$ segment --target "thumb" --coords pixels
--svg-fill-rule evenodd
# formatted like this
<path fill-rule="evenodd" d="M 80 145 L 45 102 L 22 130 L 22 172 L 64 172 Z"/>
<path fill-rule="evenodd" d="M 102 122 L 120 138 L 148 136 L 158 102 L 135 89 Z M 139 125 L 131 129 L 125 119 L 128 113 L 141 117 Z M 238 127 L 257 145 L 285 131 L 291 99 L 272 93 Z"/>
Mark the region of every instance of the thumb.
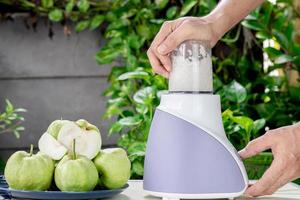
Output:
<path fill-rule="evenodd" d="M 164 41 L 158 46 L 157 50 L 159 54 L 164 55 L 168 54 L 169 53 L 175 49 L 181 43 L 186 40 L 185 33 L 184 29 L 183 29 L 179 27 L 175 31 L 168 35 Z"/>
<path fill-rule="evenodd" d="M 272 144 L 272 138 L 267 134 L 255 139 L 248 143 L 246 147 L 240 151 L 239 150 L 239 154 L 243 159 L 251 157 L 258 154 L 259 153 L 271 148 Z"/>

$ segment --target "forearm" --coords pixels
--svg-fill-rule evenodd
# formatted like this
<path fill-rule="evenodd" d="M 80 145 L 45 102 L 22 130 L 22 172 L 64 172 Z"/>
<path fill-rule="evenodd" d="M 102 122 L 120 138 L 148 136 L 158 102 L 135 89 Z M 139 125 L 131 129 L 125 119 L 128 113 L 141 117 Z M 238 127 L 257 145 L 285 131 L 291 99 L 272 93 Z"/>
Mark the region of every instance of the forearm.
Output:
<path fill-rule="evenodd" d="M 244 18 L 253 10 L 264 1 L 262 0 L 222 0 L 211 13 L 204 17 L 207 20 L 212 22 L 213 24 L 214 31 L 215 31 L 219 39 L 229 30 L 240 21 Z"/>

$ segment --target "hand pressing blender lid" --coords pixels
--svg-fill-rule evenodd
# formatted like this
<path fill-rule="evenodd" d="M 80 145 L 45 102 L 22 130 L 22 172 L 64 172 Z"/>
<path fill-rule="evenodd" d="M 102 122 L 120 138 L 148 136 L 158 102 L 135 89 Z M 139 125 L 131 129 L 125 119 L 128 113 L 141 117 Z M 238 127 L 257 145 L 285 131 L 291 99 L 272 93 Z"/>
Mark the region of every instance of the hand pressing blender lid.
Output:
<path fill-rule="evenodd" d="M 156 109 L 152 122 L 148 138 L 144 166 L 144 190 L 149 194 L 167 199 L 192 199 L 231 198 L 241 195 L 247 187 L 248 181 L 247 175 L 243 164 L 237 152 L 227 138 L 223 126 L 221 114 L 220 96 L 212 94 L 212 65 L 209 44 L 202 41 L 186 41 L 180 45 L 171 55 L 172 63 L 172 70 L 170 74 L 169 85 L 169 92 L 162 95 L 160 104 Z"/>

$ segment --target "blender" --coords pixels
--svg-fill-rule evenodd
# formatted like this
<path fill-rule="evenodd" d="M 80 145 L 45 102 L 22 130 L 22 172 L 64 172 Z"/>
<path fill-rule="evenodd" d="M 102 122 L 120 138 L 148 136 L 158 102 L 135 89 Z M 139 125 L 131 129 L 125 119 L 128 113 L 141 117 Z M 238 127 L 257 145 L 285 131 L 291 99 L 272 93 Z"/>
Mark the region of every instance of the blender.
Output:
<path fill-rule="evenodd" d="M 144 167 L 144 179 L 143 188 L 148 194 L 161 197 L 165 200 L 194 199 L 231 198 L 242 195 L 246 189 L 248 184 L 248 179 L 246 171 L 242 162 L 236 150 L 227 138 L 223 126 L 221 112 L 220 96 L 213 94 L 213 79 L 211 55 L 211 50 L 208 42 L 202 41 L 188 40 L 179 45 L 171 54 L 172 68 L 169 79 L 169 90 L 167 94 L 162 94 L 160 104 L 156 109 L 152 122 L 147 143 Z"/>

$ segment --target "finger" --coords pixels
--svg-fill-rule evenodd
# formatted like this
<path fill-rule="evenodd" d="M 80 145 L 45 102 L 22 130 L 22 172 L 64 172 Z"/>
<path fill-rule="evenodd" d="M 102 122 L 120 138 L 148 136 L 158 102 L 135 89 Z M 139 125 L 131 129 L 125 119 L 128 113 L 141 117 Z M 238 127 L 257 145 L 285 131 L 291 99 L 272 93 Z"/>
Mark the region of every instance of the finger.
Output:
<path fill-rule="evenodd" d="M 290 175 L 287 175 L 285 174 L 281 176 L 273 185 L 263 192 L 265 196 L 266 195 L 270 195 L 277 191 L 280 188 L 292 180 L 294 178 Z"/>
<path fill-rule="evenodd" d="M 260 180 L 259 180 L 253 185 L 248 188 L 245 193 L 246 196 L 257 196 L 265 194 L 263 192 L 270 188 L 270 184 L 271 185 L 279 179 L 282 175 L 284 170 L 285 164 L 280 161 L 275 159 L 272 163 L 271 165 L 266 171 Z"/>
<path fill-rule="evenodd" d="M 165 55 L 155 54 L 158 58 L 161 63 L 166 70 L 166 71 L 170 72 L 171 70 L 171 65 L 172 67 L 171 62 L 171 60 L 169 55 Z"/>
<path fill-rule="evenodd" d="M 246 147 L 240 151 L 239 150 L 239 154 L 243 159 L 256 155 L 261 152 L 271 148 L 272 144 L 272 141 L 270 136 L 265 134 L 266 135 L 264 135 L 253 140 L 249 143 L 248 143 Z"/>
<path fill-rule="evenodd" d="M 185 29 L 183 25 L 180 25 L 179 27 L 166 37 L 164 41 L 158 46 L 157 50 L 161 55 L 165 55 L 169 53 L 175 49 L 181 43 L 187 39 L 187 36 L 189 31 L 186 29 Z"/>
<path fill-rule="evenodd" d="M 298 168 L 295 168 L 296 162 L 290 159 L 291 160 L 286 159 L 286 161 L 281 161 L 284 162 L 286 166 L 288 166 L 289 167 L 285 168 L 283 175 L 279 177 L 277 181 L 264 192 L 266 194 L 272 194 L 276 191 L 281 187 L 287 183 L 293 180 L 294 180 L 295 177 L 297 177 Z M 287 157 L 287 156 L 283 154 L 279 157 Z"/>
<path fill-rule="evenodd" d="M 184 17 L 171 21 L 165 21 L 162 26 L 160 30 L 155 37 L 151 45 L 155 49 L 164 41 L 169 34 L 170 34 L 178 27 L 184 22 L 186 21 Z"/>
<path fill-rule="evenodd" d="M 167 22 L 164 22 L 159 31 L 156 35 L 151 45 L 152 48 L 155 49 L 161 44 L 170 33 L 172 33 L 173 30 L 172 25 L 173 27 L 173 22 L 169 21 L 165 21 Z"/>
<path fill-rule="evenodd" d="M 156 56 L 150 48 L 147 52 L 148 57 L 151 65 L 154 72 L 164 76 L 164 77 L 168 77 L 169 74 L 164 68 L 157 57 Z"/>

